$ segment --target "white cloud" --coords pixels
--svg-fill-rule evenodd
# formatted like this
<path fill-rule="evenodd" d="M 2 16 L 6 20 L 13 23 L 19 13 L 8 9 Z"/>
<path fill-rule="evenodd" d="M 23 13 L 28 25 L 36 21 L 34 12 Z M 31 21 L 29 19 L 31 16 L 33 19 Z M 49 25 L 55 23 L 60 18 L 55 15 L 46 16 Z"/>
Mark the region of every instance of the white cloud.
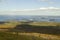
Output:
<path fill-rule="evenodd" d="M 41 8 L 31 9 L 24 9 L 22 10 L 16 9 L 4 10 L 0 10 L 0 12 L 20 12 L 18 11 L 23 12 L 31 11 L 42 10 L 52 10 L 52 9 L 56 10 L 60 10 L 60 8 L 54 7 L 39 7 Z"/>
<path fill-rule="evenodd" d="M 60 8 L 52 7 L 42 7 L 39 9 L 60 9 Z"/>
<path fill-rule="evenodd" d="M 20 10 L 16 9 L 3 11 L 0 11 L 0 15 L 60 15 L 60 8 L 52 7 L 39 7 L 41 8 L 32 9 L 28 9 Z"/>

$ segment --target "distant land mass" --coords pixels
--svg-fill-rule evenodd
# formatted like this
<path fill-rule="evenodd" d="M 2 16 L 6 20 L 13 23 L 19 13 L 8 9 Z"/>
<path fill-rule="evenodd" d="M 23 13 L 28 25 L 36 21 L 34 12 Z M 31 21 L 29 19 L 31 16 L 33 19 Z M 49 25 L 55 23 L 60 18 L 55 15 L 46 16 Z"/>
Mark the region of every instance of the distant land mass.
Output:
<path fill-rule="evenodd" d="M 26 21 L 30 21 L 41 22 L 41 21 L 44 22 L 44 21 L 47 22 L 60 22 L 60 16 L 44 16 L 40 15 L 42 16 L 34 15 L 0 15 L 0 21 L 10 21 L 8 20 L 13 21 L 11 20 L 20 21 L 25 20 Z"/>

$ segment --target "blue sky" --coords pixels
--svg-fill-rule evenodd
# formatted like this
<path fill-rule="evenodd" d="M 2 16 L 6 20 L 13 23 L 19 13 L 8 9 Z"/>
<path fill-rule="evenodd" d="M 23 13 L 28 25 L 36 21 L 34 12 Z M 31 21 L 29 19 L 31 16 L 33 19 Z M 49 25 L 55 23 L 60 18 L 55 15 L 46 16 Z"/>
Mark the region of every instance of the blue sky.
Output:
<path fill-rule="evenodd" d="M 37 9 L 41 8 L 45 7 L 43 8 L 47 7 L 45 8 L 49 7 L 56 8 L 60 8 L 60 0 L 1 0 L 0 3 L 0 10 L 4 11 L 8 10 L 6 11 L 13 10 L 19 10 L 32 9 Z M 33 14 L 34 14 L 34 13 L 33 12 Z"/>
<path fill-rule="evenodd" d="M 3 10 L 8 9 L 30 9 L 34 8 L 47 7 L 60 7 L 60 0 L 46 0 L 48 1 L 44 0 L 45 1 L 41 0 L 8 0 L 4 1 L 6 0 L 1 0 L 0 5 L 0 10 L 3 9 Z"/>

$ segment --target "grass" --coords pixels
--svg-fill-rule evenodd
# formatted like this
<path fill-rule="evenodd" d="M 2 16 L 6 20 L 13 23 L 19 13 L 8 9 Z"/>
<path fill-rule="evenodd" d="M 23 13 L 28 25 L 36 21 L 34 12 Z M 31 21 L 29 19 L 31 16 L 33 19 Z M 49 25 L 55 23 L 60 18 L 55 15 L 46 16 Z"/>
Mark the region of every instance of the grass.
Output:
<path fill-rule="evenodd" d="M 13 28 L 17 25 L 21 23 L 17 22 L 10 22 L 8 23 L 0 24 L 0 28 Z"/>
<path fill-rule="evenodd" d="M 28 23 L 22 22 L 24 23 L 20 22 L 16 22 L 10 21 L 12 22 L 1 24 L 0 25 L 0 29 L 2 29 L 2 30 L 1 31 L 3 30 L 3 31 L 6 31 L 4 30 L 3 29 L 4 28 L 5 29 L 6 27 L 8 30 L 8 32 L 2 32 L 0 32 L 0 39 L 3 40 L 60 40 L 60 23 L 52 22 L 32 22 Z"/>
<path fill-rule="evenodd" d="M 56 25 L 60 26 L 60 23 L 54 22 L 32 22 L 34 23 L 30 23 L 30 25 L 39 26 L 58 26 Z"/>
<path fill-rule="evenodd" d="M 31 22 L 27 24 L 30 24 L 28 25 L 37 26 L 60 26 L 60 23 L 54 22 Z M 24 23 L 15 21 L 11 21 L 8 23 L 0 24 L 0 28 L 13 28 L 17 26 L 15 25 L 19 25 L 25 23 L 23 22 Z"/>
<path fill-rule="evenodd" d="M 13 32 L 0 32 L 0 40 L 60 40 L 60 37 L 53 35 L 44 34 L 36 33 L 23 33 L 17 32 L 19 33 Z"/>
<path fill-rule="evenodd" d="M 0 32 L 0 40 L 44 40 L 46 39 L 36 37 L 34 36 L 22 35 L 13 34 L 9 32 L 10 33 L 4 32 Z"/>

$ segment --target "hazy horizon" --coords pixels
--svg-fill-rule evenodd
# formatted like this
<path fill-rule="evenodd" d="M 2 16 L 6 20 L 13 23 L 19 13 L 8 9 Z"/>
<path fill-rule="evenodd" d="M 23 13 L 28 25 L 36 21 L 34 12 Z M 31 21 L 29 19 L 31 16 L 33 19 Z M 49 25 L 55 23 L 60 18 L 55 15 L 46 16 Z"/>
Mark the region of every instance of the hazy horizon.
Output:
<path fill-rule="evenodd" d="M 52 16 L 60 16 L 60 0 L 0 0 L 0 15 L 39 15 Z"/>

